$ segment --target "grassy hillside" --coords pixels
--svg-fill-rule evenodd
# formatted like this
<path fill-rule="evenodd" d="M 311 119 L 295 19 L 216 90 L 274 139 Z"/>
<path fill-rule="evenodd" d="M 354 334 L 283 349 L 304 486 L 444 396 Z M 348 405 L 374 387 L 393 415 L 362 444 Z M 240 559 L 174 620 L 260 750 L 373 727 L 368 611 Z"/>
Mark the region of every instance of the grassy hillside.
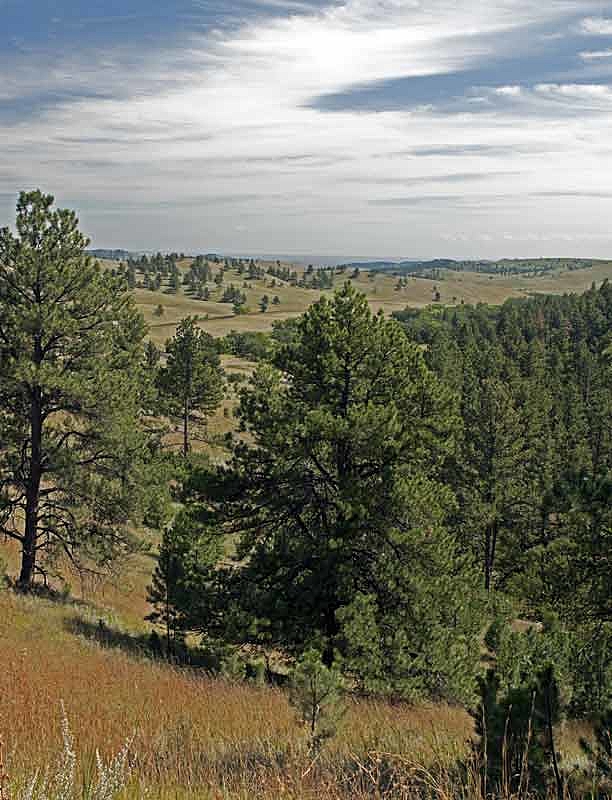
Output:
<path fill-rule="evenodd" d="M 178 321 L 188 315 L 199 315 L 202 319 L 200 327 L 215 336 L 222 336 L 231 330 L 246 331 L 269 331 L 274 321 L 297 316 L 322 295 L 331 292 L 293 286 L 286 282 L 279 282 L 272 288 L 272 278 L 247 280 L 233 268 L 224 272 L 224 280 L 221 286 L 210 283 L 210 301 L 199 300 L 187 293 L 183 287 L 175 294 L 169 293 L 165 282 L 159 292 L 137 287 L 134 294 L 150 328 L 150 337 L 159 345 L 172 335 Z M 536 293 L 559 293 L 584 291 L 594 282 L 598 284 L 607 278 L 612 278 L 612 262 L 598 262 L 596 266 L 580 269 L 570 269 L 570 262 L 563 262 L 559 268 L 543 273 L 515 275 L 494 275 L 476 272 L 441 269 L 437 278 L 407 277 L 405 286 L 398 290 L 398 278 L 392 274 L 380 272 L 372 273 L 361 270 L 357 278 L 352 278 L 353 272 L 349 270 L 335 275 L 335 287 L 350 279 L 366 294 L 373 308 L 389 314 L 407 306 L 422 307 L 432 302 L 436 289 L 440 294 L 439 302 L 444 304 L 479 303 L 498 304 L 511 297 L 523 297 Z M 218 302 L 228 285 L 238 286 L 246 296 L 247 313 L 235 316 L 231 304 Z M 259 301 L 265 293 L 270 297 L 278 295 L 280 302 L 263 313 L 259 310 Z M 178 263 L 182 273 L 188 270 L 192 260 L 186 259 Z M 160 304 L 164 310 L 161 317 L 154 313 Z M 303 275 L 303 268 L 296 268 L 299 275 Z M 110 266 L 118 266 L 113 262 L 105 262 Z"/>
<path fill-rule="evenodd" d="M 7 771 L 16 788 L 37 768 L 53 764 L 61 748 L 62 703 L 75 738 L 80 771 L 91 772 L 97 748 L 107 759 L 129 739 L 134 768 L 131 797 L 140 797 L 161 798 L 260 798 L 360 797 L 358 785 L 372 783 L 366 771 L 375 768 L 380 752 L 426 765 L 440 761 L 450 764 L 463 753 L 472 729 L 467 713 L 443 705 L 414 708 L 362 700 L 350 701 L 336 738 L 327 747 L 316 770 L 312 770 L 306 749 L 306 734 L 282 690 L 211 678 L 151 660 L 130 649 L 139 643 L 112 608 L 101 609 L 91 605 L 20 597 L 0 591 L 0 731 L 4 737 Z M 101 635 L 99 619 L 110 620 Z M 137 606 L 141 598 L 131 597 Z"/>
<path fill-rule="evenodd" d="M 283 690 L 230 679 L 216 678 L 150 658 L 146 649 L 144 588 L 148 579 L 146 560 L 136 558 L 113 580 L 92 587 L 74 586 L 74 599 L 64 601 L 18 596 L 0 588 L 0 729 L 7 771 L 16 798 L 34 772 L 54 768 L 62 749 L 62 707 L 74 736 L 79 780 L 86 784 L 94 772 L 96 750 L 108 761 L 129 741 L 132 771 L 125 799 L 186 800 L 314 799 L 353 800 L 379 798 L 406 800 L 414 796 L 409 782 L 417 775 L 428 782 L 431 769 L 432 793 L 440 800 L 453 796 L 452 766 L 469 753 L 469 743 L 474 734 L 473 721 L 464 709 L 443 704 L 410 705 L 361 699 L 349 699 L 336 735 L 327 745 L 314 765 L 307 751 L 307 733 Z M 566 762 L 579 760 L 578 738 L 588 733 L 586 726 L 573 723 L 564 726 L 562 746 Z"/>
<path fill-rule="evenodd" d="M 275 321 L 296 317 L 323 295 L 331 295 L 333 291 L 302 288 L 279 281 L 271 288 L 272 278 L 246 280 L 235 268 L 224 272 L 224 282 L 219 286 L 209 282 L 211 299 L 207 301 L 196 299 L 182 287 L 176 294 L 169 293 L 166 280 L 159 292 L 138 287 L 134 290 L 138 307 L 142 310 L 149 328 L 150 338 L 160 347 L 172 336 L 179 321 L 190 314 L 200 317 L 200 327 L 215 337 L 223 336 L 232 331 L 270 331 Z M 493 275 L 484 273 L 441 269 L 436 280 L 420 277 L 408 277 L 400 289 L 398 277 L 388 272 L 369 273 L 362 268 L 355 279 L 352 268 L 336 274 L 334 281 L 336 288 L 348 279 L 367 296 L 372 308 L 390 314 L 408 307 L 423 307 L 432 303 L 435 290 L 440 292 L 440 304 L 501 304 L 505 299 L 524 297 L 534 294 L 580 292 L 612 276 L 612 262 L 600 262 L 591 268 L 573 269 L 571 260 L 549 272 L 530 275 Z M 235 393 L 230 392 L 209 423 L 209 440 L 234 428 L 231 415 L 235 402 Z M 247 313 L 235 315 L 231 304 L 219 302 L 224 290 L 230 285 L 239 286 L 247 298 Z M 227 372 L 248 374 L 253 366 L 242 359 L 225 356 L 222 363 Z M 259 301 L 266 293 L 270 298 L 277 294 L 281 303 L 277 306 L 271 305 L 265 313 L 259 311 Z M 166 437 L 166 443 L 178 449 L 183 439 L 178 427 Z M 177 263 L 183 275 L 188 271 L 193 259 L 183 259 Z M 103 262 L 109 268 L 117 268 L 117 262 Z M 305 269 L 290 265 L 302 277 Z M 164 309 L 161 317 L 155 312 L 160 305 Z M 204 446 L 196 441 L 194 445 L 196 451 Z M 138 282 L 142 283 L 143 273 L 137 273 Z M 216 272 L 219 266 L 210 264 Z M 265 267 L 274 265 L 261 263 Z"/>

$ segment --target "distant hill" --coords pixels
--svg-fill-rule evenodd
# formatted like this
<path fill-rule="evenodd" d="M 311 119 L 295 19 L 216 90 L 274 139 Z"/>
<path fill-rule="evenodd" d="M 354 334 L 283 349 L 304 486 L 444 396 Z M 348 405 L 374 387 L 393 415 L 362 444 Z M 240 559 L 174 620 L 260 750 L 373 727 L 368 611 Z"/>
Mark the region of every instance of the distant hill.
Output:
<path fill-rule="evenodd" d="M 574 270 L 590 268 L 607 262 L 601 260 L 583 259 L 542 258 L 540 259 L 503 259 L 498 261 L 480 260 L 469 260 L 437 259 L 422 261 L 407 260 L 395 261 L 385 261 L 378 260 L 366 262 L 351 262 L 341 265 L 342 267 L 369 271 L 388 272 L 417 275 L 431 275 L 437 270 L 449 270 L 459 272 L 472 272 L 499 275 L 522 274 L 540 274 L 552 272 L 556 270 Z"/>
<path fill-rule="evenodd" d="M 93 249 L 86 252 L 95 258 L 108 260 L 123 261 L 131 257 L 139 256 L 141 254 L 121 249 Z"/>

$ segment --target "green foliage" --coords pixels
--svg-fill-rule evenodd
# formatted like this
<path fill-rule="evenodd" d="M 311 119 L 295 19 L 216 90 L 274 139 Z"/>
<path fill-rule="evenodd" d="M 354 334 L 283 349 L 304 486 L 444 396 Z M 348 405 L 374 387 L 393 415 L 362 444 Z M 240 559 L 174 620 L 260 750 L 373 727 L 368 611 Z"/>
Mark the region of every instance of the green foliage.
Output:
<path fill-rule="evenodd" d="M 157 563 L 147 595 L 147 601 L 154 606 L 154 611 L 145 618 L 154 623 L 162 625 L 165 631 L 167 653 L 175 656 L 186 632 L 201 627 L 201 617 L 209 603 L 209 588 L 213 581 L 215 566 L 221 554 L 219 538 L 214 534 L 192 514 L 183 511 L 178 514 L 171 526 L 165 529 L 157 558 Z"/>
<path fill-rule="evenodd" d="M 482 769 L 482 791 L 484 796 L 523 797 L 534 791 L 544 794 L 546 786 L 560 780 L 558 757 L 554 735 L 554 726 L 559 722 L 562 706 L 553 669 L 549 664 L 529 682 L 501 692 L 497 674 L 491 669 L 480 683 L 481 701 L 474 713 L 478 738 L 476 749 Z M 563 786 L 557 786 L 561 790 L 558 796 L 563 797 Z"/>
<path fill-rule="evenodd" d="M 246 302 L 246 295 L 232 284 L 224 290 L 219 302 L 225 303 L 229 303 L 240 306 L 244 305 Z"/>
<path fill-rule="evenodd" d="M 275 320 L 272 325 L 271 339 L 280 345 L 297 344 L 299 333 L 298 325 L 299 323 L 298 319 L 292 318 L 294 319 L 282 320 Z"/>
<path fill-rule="evenodd" d="M 156 370 L 160 362 L 161 354 L 156 345 L 150 340 L 146 344 L 144 350 L 144 359 L 146 368 L 152 370 Z"/>
<path fill-rule="evenodd" d="M 458 392 L 462 431 L 455 456 L 447 464 L 446 478 L 459 497 L 459 512 L 454 522 L 463 545 L 474 553 L 482 565 L 483 582 L 529 600 L 532 607 L 545 607 L 570 619 L 583 607 L 582 618 L 588 620 L 596 597 L 602 614 L 609 616 L 610 572 L 601 554 L 609 551 L 612 450 L 612 379 L 606 354 L 612 326 L 612 287 L 608 281 L 581 296 L 543 297 L 507 302 L 499 309 L 483 306 L 405 312 L 401 316 L 409 335 L 426 346 L 426 358 L 433 369 Z"/>
<path fill-rule="evenodd" d="M 190 449 L 189 434 L 189 424 L 195 411 L 202 422 L 213 412 L 221 401 L 223 388 L 223 375 L 220 365 L 218 350 L 213 337 L 198 328 L 196 317 L 187 317 L 179 323 L 174 337 L 166 342 L 166 365 L 159 371 L 158 382 L 159 392 L 164 404 L 164 409 L 171 415 L 181 417 L 183 424 L 183 452 L 186 457 Z"/>
<path fill-rule="evenodd" d="M 576 716 L 585 716 L 600 715 L 612 706 L 612 624 L 604 622 L 596 622 L 591 624 L 574 626 L 572 633 L 572 659 L 570 664 L 573 688 L 571 706 L 571 712 Z"/>
<path fill-rule="evenodd" d="M 498 632 L 498 645 L 496 649 L 496 667 L 502 691 L 508 691 L 527 686 L 533 686 L 538 676 L 551 663 L 555 664 L 556 679 L 562 693 L 564 707 L 570 703 L 572 696 L 571 664 L 573 644 L 571 636 L 554 620 L 544 626 L 534 625 L 523 631 L 515 631 L 507 624 Z"/>
<path fill-rule="evenodd" d="M 325 740 L 334 736 L 338 724 L 345 710 L 342 703 L 343 681 L 342 676 L 337 666 L 328 667 L 321 661 L 321 652 L 311 649 L 304 653 L 294 668 L 291 678 L 290 701 L 300 714 L 302 720 L 308 731 L 310 749 L 313 754 L 317 753 Z"/>
<path fill-rule="evenodd" d="M 239 357 L 256 361 L 267 359 L 271 352 L 270 339 L 269 335 L 261 332 L 253 332 L 247 331 L 243 332 L 231 331 L 219 341 L 218 346 L 222 352 L 227 352 Z"/>
<path fill-rule="evenodd" d="M 237 443 L 230 466 L 212 481 L 201 475 L 201 492 L 213 502 L 219 524 L 240 535 L 236 564 L 223 578 L 235 612 L 232 634 L 239 640 L 281 646 L 299 654 L 316 645 L 330 665 L 336 650 L 346 669 L 369 686 L 410 696 L 426 693 L 447 697 L 467 697 L 476 667 L 481 607 L 475 594 L 470 559 L 460 556 L 443 522 L 453 500 L 437 476 L 454 442 L 451 398 L 425 365 L 420 349 L 408 342 L 398 325 L 370 312 L 366 299 L 347 285 L 331 299 L 318 302 L 299 320 L 295 340 L 280 350 L 273 366 L 262 364 L 241 396 L 239 419 L 255 444 Z M 367 642 L 354 642 L 358 621 L 356 602 L 368 608 Z M 377 661 L 361 655 L 365 647 L 385 655 Z"/>
<path fill-rule="evenodd" d="M 144 489 L 141 473 L 150 456 L 139 421 L 142 396 L 142 350 L 145 327 L 123 280 L 102 269 L 84 253 L 88 242 L 78 229 L 78 221 L 73 211 L 53 209 L 53 198 L 38 191 L 21 194 L 17 205 L 16 236 L 6 227 L 0 231 L 0 531 L 18 542 L 22 549 L 21 586 L 29 588 L 36 574 L 61 554 L 81 568 L 94 563 L 102 567 L 135 545 L 129 530 L 130 521 L 138 518 Z"/>
<path fill-rule="evenodd" d="M 486 642 L 496 653 L 502 683 L 508 688 L 520 685 L 549 659 L 557 664 L 559 683 L 570 712 L 577 715 L 599 713 L 609 705 L 612 676 L 609 667 L 612 583 L 609 555 L 612 549 L 612 378 L 608 353 L 612 328 L 612 285 L 607 281 L 583 294 L 509 301 L 499 308 L 484 306 L 408 311 L 400 314 L 408 335 L 425 346 L 425 357 L 435 373 L 456 391 L 461 422 L 457 447 L 445 464 L 444 478 L 459 500 L 450 524 L 464 552 L 472 553 L 481 565 L 482 580 L 494 599 L 500 592 L 513 599 L 521 616 L 543 625 L 524 634 L 512 631 L 500 621 Z"/>

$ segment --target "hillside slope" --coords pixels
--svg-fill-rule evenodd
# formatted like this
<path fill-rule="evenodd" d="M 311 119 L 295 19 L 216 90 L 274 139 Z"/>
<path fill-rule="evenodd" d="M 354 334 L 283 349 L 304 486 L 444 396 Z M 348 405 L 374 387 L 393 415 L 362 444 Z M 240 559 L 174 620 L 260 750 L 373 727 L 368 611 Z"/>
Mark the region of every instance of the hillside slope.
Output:
<path fill-rule="evenodd" d="M 209 677 L 156 661 L 137 651 L 139 639 L 99 621 L 101 612 L 92 606 L 16 596 L 7 591 L 0 591 L 0 733 L 4 739 L 7 770 L 16 788 L 30 775 L 54 763 L 61 748 L 62 705 L 75 737 L 80 770 L 91 772 L 96 748 L 108 758 L 128 740 L 134 766 L 131 797 L 143 797 L 146 785 L 148 798 L 277 798 L 282 785 L 282 797 L 357 797 L 349 785 L 345 792 L 342 786 L 374 752 L 388 752 L 428 764 L 440 759 L 449 764 L 462 753 L 473 728 L 466 712 L 441 705 L 416 708 L 363 701 L 351 701 L 337 737 L 323 755 L 320 769 L 304 775 L 309 765 L 305 733 L 282 690 Z"/>

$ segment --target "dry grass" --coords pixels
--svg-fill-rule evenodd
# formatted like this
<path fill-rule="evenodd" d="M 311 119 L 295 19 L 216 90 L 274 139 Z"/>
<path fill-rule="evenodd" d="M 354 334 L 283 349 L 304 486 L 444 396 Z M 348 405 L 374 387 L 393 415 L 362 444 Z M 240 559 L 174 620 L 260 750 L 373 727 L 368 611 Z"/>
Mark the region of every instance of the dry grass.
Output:
<path fill-rule="evenodd" d="M 7 770 L 15 781 L 31 773 L 33 768 L 50 764 L 61 749 L 61 704 L 63 700 L 78 747 L 79 762 L 89 765 L 97 748 L 107 757 L 119 751 L 126 739 L 134 735 L 135 779 L 150 786 L 154 797 L 254 797 L 255 786 L 260 797 L 348 797 L 341 783 L 375 752 L 394 753 L 429 765 L 441 760 L 450 764 L 463 752 L 472 727 L 466 712 L 444 706 L 410 706 L 352 700 L 338 734 L 315 769 L 303 776 L 309 765 L 304 733 L 283 691 L 206 677 L 114 649 L 106 649 L 77 635 L 74 619 L 96 625 L 97 611 L 4 593 L 0 594 L 0 732 L 4 734 Z"/>
<path fill-rule="evenodd" d="M 454 765 L 467 756 L 474 723 L 464 710 L 439 703 L 416 706 L 352 698 L 336 735 L 313 766 L 309 759 L 306 734 L 282 690 L 241 682 L 231 682 L 151 660 L 131 647 L 139 641 L 131 634 L 145 631 L 142 619 L 147 610 L 143 590 L 150 577 L 151 562 L 138 558 L 126 568 L 123 580 L 107 581 L 85 590 L 89 605 L 81 602 L 64 604 L 0 591 L 0 737 L 4 737 L 6 766 L 15 788 L 36 770 L 54 764 L 62 745 L 61 729 L 62 701 L 75 736 L 81 773 L 92 772 L 96 749 L 108 760 L 132 736 L 133 782 L 124 800 L 144 797 L 144 785 L 151 800 L 235 800 L 239 798 L 343 800 L 405 800 L 416 797 L 415 783 L 427 786 L 431 800 L 482 799 L 475 782 L 458 784 Z M 560 733 L 565 766 L 584 767 L 577 741 L 591 732 L 588 725 L 568 722 Z M 96 635 L 100 617 L 120 633 L 102 644 Z M 2 545 L 2 554 L 14 572 L 16 553 Z"/>
<path fill-rule="evenodd" d="M 150 327 L 150 336 L 159 345 L 173 335 L 177 323 L 187 315 L 209 316 L 200 323 L 203 329 L 215 336 L 223 336 L 233 329 L 239 331 L 270 331 L 274 321 L 292 318 L 301 313 L 322 295 L 330 292 L 281 285 L 271 288 L 269 275 L 265 280 L 248 280 L 249 288 L 243 288 L 244 278 L 234 270 L 227 270 L 224 287 L 232 283 L 246 293 L 249 313 L 238 316 L 233 314 L 231 305 L 218 302 L 223 289 L 214 289 L 210 302 L 198 300 L 184 293 L 182 289 L 175 295 L 141 289 L 135 289 L 136 300 Z M 560 293 L 586 290 L 594 282 L 598 283 L 612 276 L 612 263 L 603 263 L 589 269 L 570 271 L 559 270 L 549 274 L 535 277 L 517 276 L 491 276 L 484 274 L 443 270 L 439 281 L 422 278 L 409 278 L 407 287 L 396 291 L 397 279 L 393 275 L 380 273 L 372 280 L 364 270 L 353 283 L 368 296 L 372 309 L 381 309 L 388 314 L 407 306 L 422 307 L 432 302 L 434 286 L 440 291 L 442 303 L 485 303 L 498 304 L 511 297 L 524 297 L 532 293 Z M 258 307 L 259 298 L 266 293 L 270 298 L 277 294 L 281 302 L 279 306 L 270 306 L 267 312 L 261 313 Z M 351 275 L 348 270 L 344 275 L 336 275 L 336 285 L 340 286 Z M 160 303 L 164 309 L 163 317 L 155 316 L 154 311 Z"/>
<path fill-rule="evenodd" d="M 434 800 L 482 800 L 474 765 L 465 774 L 456 771 L 456 763 L 466 760 L 473 731 L 472 720 L 464 710 L 441 704 L 415 706 L 352 698 L 336 735 L 313 764 L 309 753 L 306 733 L 282 690 L 241 682 L 233 682 L 178 668 L 87 639 L 78 632 L 88 625 L 96 626 L 98 611 L 94 608 L 18 596 L 6 591 L 0 593 L 0 733 L 4 737 L 6 766 L 15 792 L 35 772 L 54 765 L 62 748 L 62 702 L 75 737 L 79 779 L 93 771 L 97 749 L 107 761 L 131 739 L 132 784 L 121 797 L 125 800 L 146 797 L 156 800 L 235 800 L 239 798 L 343 800 L 403 800 L 426 796 Z M 562 735 L 568 765 L 577 738 L 589 730 L 567 726 Z"/>

